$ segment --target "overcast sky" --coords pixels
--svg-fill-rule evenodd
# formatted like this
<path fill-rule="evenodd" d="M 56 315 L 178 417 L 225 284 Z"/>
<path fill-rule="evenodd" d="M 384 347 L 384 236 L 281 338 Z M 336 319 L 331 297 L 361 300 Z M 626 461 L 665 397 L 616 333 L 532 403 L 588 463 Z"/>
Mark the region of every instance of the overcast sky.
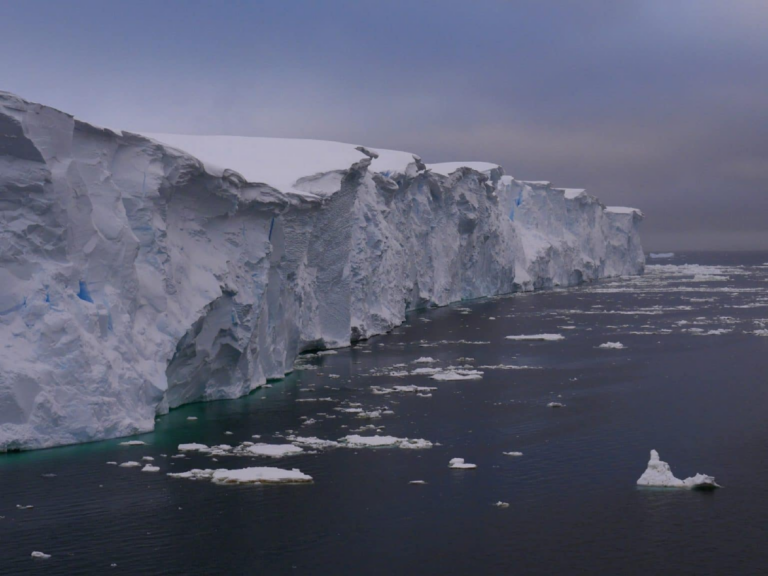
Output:
<path fill-rule="evenodd" d="M 584 187 L 610 205 L 631 205 L 644 210 L 643 241 L 649 250 L 768 248 L 768 0 L 644 0 L 640 1 L 408 0 L 142 1 L 3 0 L 0 12 L 0 88 L 60 109 L 97 124 L 137 131 L 300 137 L 337 140 L 416 152 L 427 161 L 483 160 L 501 163 L 507 173 L 521 179 L 549 180 L 561 187 Z"/>

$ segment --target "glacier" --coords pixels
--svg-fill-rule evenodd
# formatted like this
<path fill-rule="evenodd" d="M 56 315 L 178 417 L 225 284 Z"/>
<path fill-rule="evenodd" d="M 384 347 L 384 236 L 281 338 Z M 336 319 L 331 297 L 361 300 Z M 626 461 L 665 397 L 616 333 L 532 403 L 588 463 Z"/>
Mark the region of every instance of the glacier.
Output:
<path fill-rule="evenodd" d="M 409 153 L 322 141 L 221 136 L 145 135 L 95 126 L 52 108 L 0 91 L 0 451 L 34 449 L 131 435 L 152 430 L 157 416 L 188 402 L 239 397 L 290 372 L 302 351 L 343 347 L 398 326 L 409 310 L 494 295 L 576 285 L 606 277 L 642 274 L 645 261 L 638 230 L 643 214 L 637 209 L 607 207 L 582 190 L 557 188 L 546 182 L 517 181 L 496 164 L 482 162 L 429 164 Z"/>

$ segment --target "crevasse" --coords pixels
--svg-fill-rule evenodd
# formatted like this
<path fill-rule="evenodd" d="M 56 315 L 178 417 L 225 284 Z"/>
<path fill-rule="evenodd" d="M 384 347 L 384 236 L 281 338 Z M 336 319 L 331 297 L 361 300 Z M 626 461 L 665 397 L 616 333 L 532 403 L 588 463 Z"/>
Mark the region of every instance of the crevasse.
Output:
<path fill-rule="evenodd" d="M 398 326 L 410 309 L 511 292 L 573 285 L 603 277 L 643 273 L 644 258 L 638 234 L 639 210 L 606 207 L 586 193 L 515 180 L 496 165 L 483 163 L 423 164 L 419 158 L 402 152 L 365 149 L 335 142 L 228 137 L 146 136 L 96 127 L 57 110 L 0 92 L 0 450 L 38 448 L 121 436 L 152 430 L 156 414 L 191 401 L 236 398 L 290 371 L 297 354 L 308 349 L 342 347 Z"/>

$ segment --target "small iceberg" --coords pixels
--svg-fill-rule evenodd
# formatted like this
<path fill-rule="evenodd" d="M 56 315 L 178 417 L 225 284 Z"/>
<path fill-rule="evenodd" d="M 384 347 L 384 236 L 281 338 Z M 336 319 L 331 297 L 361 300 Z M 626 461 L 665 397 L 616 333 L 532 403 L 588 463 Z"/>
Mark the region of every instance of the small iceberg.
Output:
<path fill-rule="evenodd" d="M 31 557 L 37 559 L 47 559 L 51 558 L 51 555 L 38 551 L 34 551 L 31 553 Z"/>
<path fill-rule="evenodd" d="M 456 469 L 475 469 L 478 467 L 474 464 L 468 463 L 467 464 L 463 458 L 452 458 L 449 463 L 449 468 Z"/>
<path fill-rule="evenodd" d="M 499 501 L 492 505 L 499 508 L 507 508 L 509 507 L 509 503 L 501 501 Z"/>
<path fill-rule="evenodd" d="M 137 440 L 130 440 L 132 441 L 128 441 L 122 442 L 119 444 L 122 446 L 142 446 L 146 445 L 146 442 Z"/>
<path fill-rule="evenodd" d="M 413 480 L 408 482 L 411 485 L 426 485 L 427 483 L 426 481 L 422 480 Z"/>
<path fill-rule="evenodd" d="M 119 464 L 119 467 L 130 468 L 135 467 L 139 467 L 142 465 L 138 462 L 132 461 L 128 461 L 123 463 Z"/>
<path fill-rule="evenodd" d="M 549 402 L 547 405 L 547 407 L 552 408 L 561 408 L 565 407 L 565 404 L 558 402 Z"/>
<path fill-rule="evenodd" d="M 715 481 L 714 477 L 702 474 L 697 474 L 684 480 L 680 480 L 674 476 L 668 463 L 660 460 L 657 450 L 651 450 L 647 469 L 637 481 L 637 485 L 644 486 L 680 488 L 698 490 L 712 490 L 720 487 Z"/>
<path fill-rule="evenodd" d="M 556 341 L 563 340 L 564 336 L 560 334 L 538 334 L 534 335 L 518 335 L 506 336 L 506 339 L 512 340 L 525 341 Z"/>
<path fill-rule="evenodd" d="M 503 452 L 503 454 L 508 456 L 515 457 L 519 457 L 523 456 L 523 453 L 521 452 L 516 451 L 513 451 L 509 452 Z"/>
<path fill-rule="evenodd" d="M 623 349 L 626 347 L 620 342 L 607 342 L 598 346 L 598 348 L 605 349 Z"/>
<path fill-rule="evenodd" d="M 160 467 L 149 464 L 146 464 L 142 469 L 141 472 L 153 473 L 160 472 Z"/>

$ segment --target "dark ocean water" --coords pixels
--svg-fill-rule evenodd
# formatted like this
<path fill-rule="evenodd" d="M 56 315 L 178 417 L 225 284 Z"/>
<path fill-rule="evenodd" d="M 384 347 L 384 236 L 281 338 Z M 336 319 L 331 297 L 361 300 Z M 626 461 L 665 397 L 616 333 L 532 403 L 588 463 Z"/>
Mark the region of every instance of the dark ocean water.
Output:
<path fill-rule="evenodd" d="M 354 348 L 308 361 L 311 366 L 244 399 L 186 406 L 159 420 L 155 433 L 140 436 L 147 446 L 121 447 L 118 440 L 0 457 L 0 574 L 549 574 L 767 574 L 768 563 L 768 339 L 757 332 L 768 328 L 768 265 L 768 254 L 696 253 L 655 261 L 645 277 L 604 282 L 571 290 L 482 300 L 409 315 L 406 325 Z M 369 422 L 334 410 L 343 401 L 360 403 L 363 408 L 387 406 L 396 413 L 374 421 L 385 435 L 426 439 L 440 444 L 428 450 L 339 449 L 278 459 L 221 457 L 217 463 L 205 454 L 173 459 L 178 443 L 236 444 L 261 434 L 260 441 L 281 443 L 287 431 L 334 440 Z M 315 478 L 310 485 L 226 486 L 167 477 L 165 473 L 204 468 L 294 467 Z M 653 447 L 681 479 L 699 472 L 714 475 L 724 488 L 713 493 L 636 488 Z M 436 382 L 424 376 L 373 375 L 427 355 L 443 366 L 452 364 L 533 366 L 528 369 L 484 368 L 481 381 Z M 401 384 L 437 386 L 431 397 L 372 394 L 370 387 Z M 105 464 L 139 459 L 151 455 L 162 470 L 155 475 Z M 555 342 L 510 341 L 505 335 L 560 333 L 566 338 Z M 449 470 L 447 464 L 455 456 L 479 465 L 475 471 Z M 605 342 L 623 342 L 624 350 L 598 349 Z M 33 549 L 53 555 L 48 561 L 29 558 Z M 337 402 L 296 402 L 311 397 L 331 397 Z M 302 417 L 316 418 L 318 423 L 301 427 Z M 547 408 L 550 401 L 564 402 L 564 409 Z M 504 451 L 523 451 L 523 457 L 504 456 Z M 492 506 L 498 500 L 510 503 L 507 509 Z M 408 485 L 417 478 L 427 485 Z"/>

